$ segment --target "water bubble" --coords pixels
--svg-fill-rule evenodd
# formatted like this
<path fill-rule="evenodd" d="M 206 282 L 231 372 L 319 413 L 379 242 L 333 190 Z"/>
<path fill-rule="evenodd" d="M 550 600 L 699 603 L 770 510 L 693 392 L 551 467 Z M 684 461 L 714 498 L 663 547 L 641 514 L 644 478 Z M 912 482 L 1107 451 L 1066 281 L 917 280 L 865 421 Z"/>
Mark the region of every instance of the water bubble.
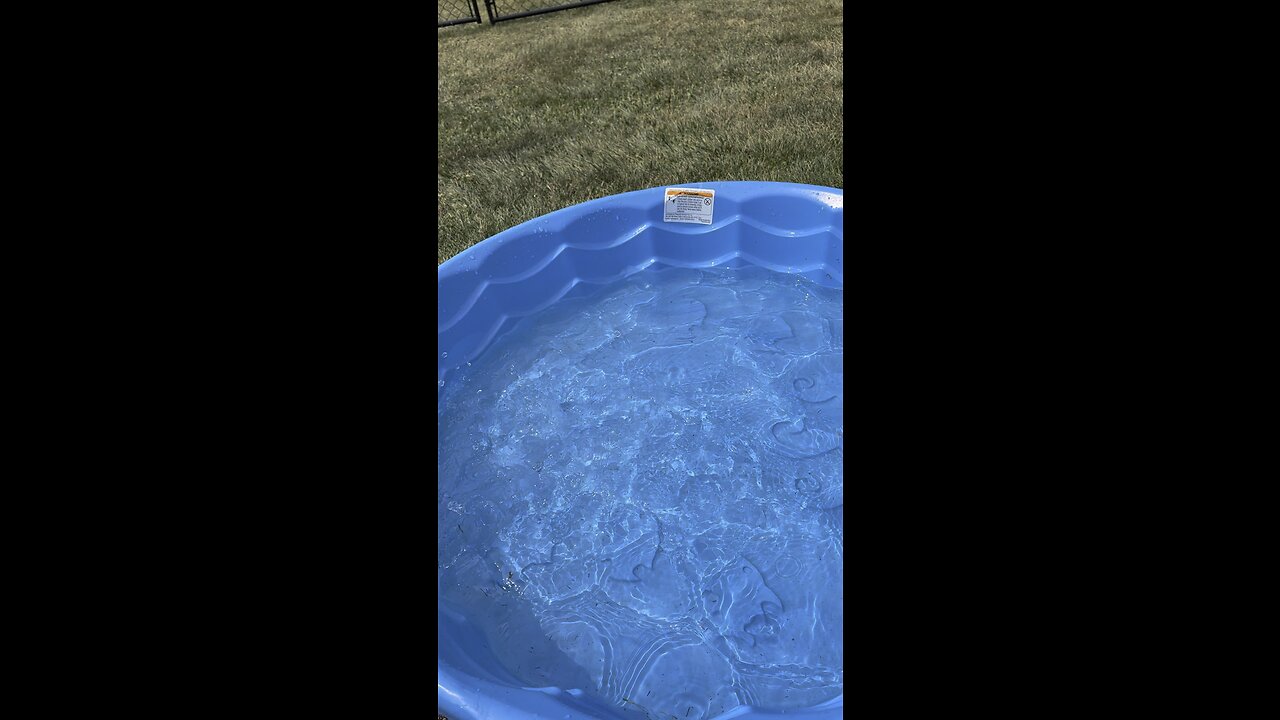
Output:
<path fill-rule="evenodd" d="M 445 382 L 444 380 L 440 380 L 438 383 L 438 386 L 442 388 L 445 386 Z"/>
<path fill-rule="evenodd" d="M 448 357 L 448 353 L 447 352 L 443 352 L 442 354 L 442 358 L 446 358 Z"/>

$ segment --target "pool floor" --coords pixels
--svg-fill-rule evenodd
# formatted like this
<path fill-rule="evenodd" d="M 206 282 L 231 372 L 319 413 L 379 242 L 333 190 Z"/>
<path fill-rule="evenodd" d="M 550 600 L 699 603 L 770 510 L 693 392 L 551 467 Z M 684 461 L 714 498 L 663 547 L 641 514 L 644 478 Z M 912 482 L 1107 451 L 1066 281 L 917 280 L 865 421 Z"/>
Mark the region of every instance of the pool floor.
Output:
<path fill-rule="evenodd" d="M 843 291 L 801 277 L 752 267 L 647 270 L 524 319 L 470 364 L 460 362 L 447 377 L 440 405 L 439 520 L 441 601 L 473 618 L 514 680 L 527 687 L 583 688 L 620 707 L 665 717 L 712 718 L 742 704 L 776 710 L 811 706 L 839 695 L 843 688 Z"/>

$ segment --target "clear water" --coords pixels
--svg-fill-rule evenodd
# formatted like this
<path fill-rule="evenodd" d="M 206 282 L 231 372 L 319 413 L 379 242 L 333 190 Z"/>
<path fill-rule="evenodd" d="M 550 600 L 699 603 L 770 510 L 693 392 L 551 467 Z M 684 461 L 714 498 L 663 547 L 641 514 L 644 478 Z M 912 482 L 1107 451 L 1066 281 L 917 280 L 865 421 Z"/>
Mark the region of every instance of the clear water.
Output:
<path fill-rule="evenodd" d="M 637 713 L 692 720 L 714 717 L 741 704 L 774 710 L 810 706 L 843 692 L 843 457 L 842 292 L 793 276 L 750 267 L 735 269 L 645 271 L 584 298 L 566 299 L 516 325 L 473 363 L 449 374 L 440 408 L 440 585 L 444 602 L 477 620 L 507 670 L 527 687 L 581 688 Z"/>

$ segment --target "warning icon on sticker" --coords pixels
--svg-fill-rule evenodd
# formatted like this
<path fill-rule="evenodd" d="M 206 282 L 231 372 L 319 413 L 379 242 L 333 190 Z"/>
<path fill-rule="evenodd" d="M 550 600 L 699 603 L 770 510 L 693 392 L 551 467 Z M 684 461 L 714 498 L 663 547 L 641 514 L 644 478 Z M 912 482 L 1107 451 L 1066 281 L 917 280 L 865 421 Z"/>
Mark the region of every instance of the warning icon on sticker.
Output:
<path fill-rule="evenodd" d="M 710 189 L 690 188 L 669 188 L 665 191 L 664 212 L 664 222 L 681 222 L 701 224 L 711 224 L 713 219 L 715 191 Z"/>

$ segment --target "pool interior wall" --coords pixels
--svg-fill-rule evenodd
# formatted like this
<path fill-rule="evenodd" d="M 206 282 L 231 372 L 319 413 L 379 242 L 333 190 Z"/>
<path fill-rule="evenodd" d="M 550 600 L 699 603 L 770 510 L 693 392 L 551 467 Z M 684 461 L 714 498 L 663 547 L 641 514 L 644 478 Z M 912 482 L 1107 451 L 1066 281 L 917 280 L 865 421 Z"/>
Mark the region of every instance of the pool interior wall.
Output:
<path fill-rule="evenodd" d="M 679 267 L 689 268 L 761 266 L 778 272 L 799 274 L 824 287 L 843 288 L 842 192 L 831 188 L 771 183 L 712 183 L 689 186 L 716 190 L 714 221 L 710 226 L 662 222 L 663 187 L 606 198 L 563 210 L 506 231 L 439 266 L 439 384 L 445 384 L 519 319 L 547 307 L 564 297 L 590 292 L 646 268 Z M 575 689 L 529 688 L 503 668 L 463 608 L 442 606 L 439 614 L 440 708 L 456 720 L 487 717 L 557 717 L 612 718 L 633 716 Z M 804 711 L 788 711 L 786 717 L 840 718 L 843 696 Z M 773 714 L 741 705 L 718 717 L 769 717 Z M 444 403 L 443 385 L 437 398 Z"/>

